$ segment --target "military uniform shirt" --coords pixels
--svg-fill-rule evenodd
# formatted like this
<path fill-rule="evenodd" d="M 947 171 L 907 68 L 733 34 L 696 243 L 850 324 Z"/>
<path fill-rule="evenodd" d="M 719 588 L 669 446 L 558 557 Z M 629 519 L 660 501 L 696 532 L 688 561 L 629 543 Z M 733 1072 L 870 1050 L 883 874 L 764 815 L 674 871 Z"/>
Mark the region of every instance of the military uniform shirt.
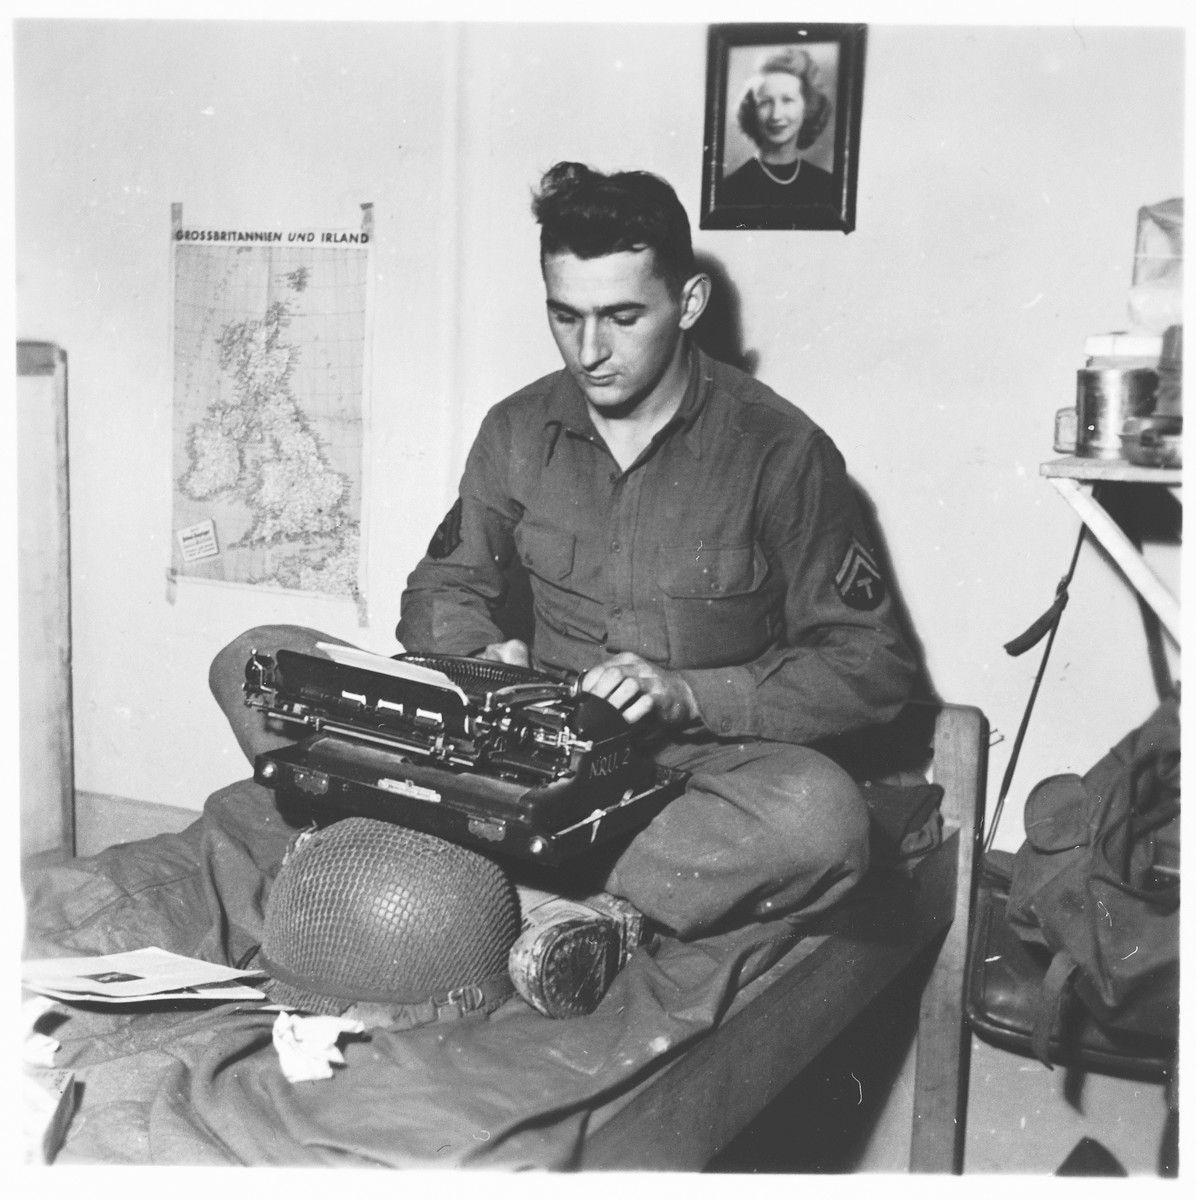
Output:
<path fill-rule="evenodd" d="M 755 379 L 694 349 L 687 391 L 677 412 L 626 472 L 621 470 L 593 425 L 583 395 L 565 370 L 547 376 L 500 402 L 488 412 L 469 455 L 458 498 L 403 592 L 398 637 L 409 651 L 471 654 L 504 637 L 490 616 L 505 594 L 507 568 L 515 555 L 529 573 L 534 600 L 534 663 L 583 671 L 624 650 L 664 668 L 681 671 L 693 690 L 704 727 L 717 736 L 805 743 L 889 719 L 907 697 L 914 662 L 896 626 L 892 598 L 862 527 L 841 456 L 828 436 L 802 412 Z"/>

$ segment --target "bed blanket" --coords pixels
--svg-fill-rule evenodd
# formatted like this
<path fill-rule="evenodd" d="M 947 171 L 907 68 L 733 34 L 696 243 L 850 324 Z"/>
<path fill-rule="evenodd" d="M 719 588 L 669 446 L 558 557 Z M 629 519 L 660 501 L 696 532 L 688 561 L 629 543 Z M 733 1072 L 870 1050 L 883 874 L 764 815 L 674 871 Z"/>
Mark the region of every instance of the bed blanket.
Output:
<path fill-rule="evenodd" d="M 781 918 L 690 942 L 660 937 L 638 949 L 593 1015 L 559 1022 L 540 1016 L 516 995 L 489 1017 L 473 1016 L 405 1030 L 376 1028 L 340 1039 L 345 1062 L 326 1080 L 290 1084 L 281 1071 L 271 1038 L 275 1013 L 253 1005 L 59 1006 L 41 1024 L 61 1043 L 54 1066 L 73 1069 L 82 1085 L 81 1102 L 56 1161 L 137 1164 L 227 1164 L 568 1169 L 574 1165 L 592 1113 L 694 1042 L 717 1023 L 739 988 L 777 961 L 802 933 L 799 925 Z M 151 945 L 225 964 L 240 964 L 260 941 L 265 899 L 294 830 L 280 819 L 270 792 L 246 780 L 212 795 L 201 817 L 185 831 L 110 848 L 91 858 L 31 870 L 26 877 L 27 957 L 107 953 Z"/>

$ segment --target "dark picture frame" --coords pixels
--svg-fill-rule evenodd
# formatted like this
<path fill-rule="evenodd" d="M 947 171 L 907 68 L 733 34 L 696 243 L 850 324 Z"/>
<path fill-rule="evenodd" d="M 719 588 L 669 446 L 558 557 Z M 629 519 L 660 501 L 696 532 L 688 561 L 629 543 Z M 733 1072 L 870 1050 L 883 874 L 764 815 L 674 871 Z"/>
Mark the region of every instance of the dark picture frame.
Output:
<path fill-rule="evenodd" d="M 722 24 L 709 27 L 700 228 L 704 229 L 789 230 L 838 230 L 848 234 L 855 228 L 856 196 L 867 25 L 860 24 Z M 769 151 L 768 129 L 760 126 L 752 112 L 747 112 L 747 124 L 755 129 L 755 141 L 740 125 L 739 114 L 749 86 L 754 86 L 753 96 L 762 96 L 760 66 L 786 53 L 806 74 L 801 86 L 805 117 L 798 140 L 799 161 L 794 174 L 788 163 L 774 172 L 762 156 Z M 782 82 L 795 76 L 769 71 L 769 78 Z"/>

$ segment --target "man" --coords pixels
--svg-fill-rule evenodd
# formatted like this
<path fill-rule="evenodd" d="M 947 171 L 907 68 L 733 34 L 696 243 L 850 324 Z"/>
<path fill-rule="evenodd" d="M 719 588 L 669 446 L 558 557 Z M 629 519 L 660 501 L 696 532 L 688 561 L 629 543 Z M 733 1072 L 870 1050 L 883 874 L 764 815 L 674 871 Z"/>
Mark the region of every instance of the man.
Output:
<path fill-rule="evenodd" d="M 547 172 L 535 201 L 549 325 L 565 366 L 498 403 L 486 417 L 468 458 L 459 495 L 403 592 L 398 637 L 409 651 L 454 653 L 583 672 L 582 687 L 618 707 L 658 761 L 693 773 L 688 788 L 620 851 L 602 886 L 682 938 L 738 920 L 823 911 L 849 891 L 867 867 L 867 814 L 857 784 L 812 743 L 892 718 L 908 695 L 914 664 L 896 626 L 891 598 L 865 537 L 841 457 L 827 436 L 805 414 L 750 377 L 701 353 L 689 337 L 709 300 L 711 281 L 696 269 L 686 213 L 668 183 L 643 171 L 603 175 L 577 163 L 559 163 Z M 516 563 L 528 572 L 534 599 L 534 643 L 506 639 L 494 619 Z"/>
<path fill-rule="evenodd" d="M 891 600 L 863 536 L 841 459 L 828 437 L 801 412 L 749 376 L 704 356 L 689 341 L 712 286 L 695 268 L 686 213 L 666 182 L 640 172 L 607 176 L 567 162 L 548 171 L 536 201 L 548 316 L 565 367 L 497 404 L 486 417 L 468 459 L 458 499 L 403 592 L 398 633 L 406 648 L 581 670 L 585 689 L 615 704 L 659 762 L 691 772 L 688 788 L 639 832 L 569 869 L 567 900 L 522 886 L 523 931 L 510 954 L 511 981 L 540 1012 L 565 1017 L 591 1010 L 641 931 L 640 913 L 685 939 L 751 919 L 825 911 L 852 887 L 867 867 L 867 814 L 854 780 L 812 744 L 890 718 L 906 697 L 913 665 L 894 623 Z M 246 962 L 263 938 L 265 897 L 294 834 L 265 788 L 237 784 L 209 798 L 203 817 L 185 831 L 42 872 L 29 880 L 29 954 L 101 953 L 148 943 L 219 962 Z M 335 640 L 311 629 L 280 624 L 250 629 L 219 652 L 211 667 L 210 684 L 248 758 L 293 740 L 243 703 L 244 669 L 250 650 L 319 653 L 318 642 Z M 494 619 L 517 564 L 529 574 L 535 604 L 532 646 L 505 637 Z"/>

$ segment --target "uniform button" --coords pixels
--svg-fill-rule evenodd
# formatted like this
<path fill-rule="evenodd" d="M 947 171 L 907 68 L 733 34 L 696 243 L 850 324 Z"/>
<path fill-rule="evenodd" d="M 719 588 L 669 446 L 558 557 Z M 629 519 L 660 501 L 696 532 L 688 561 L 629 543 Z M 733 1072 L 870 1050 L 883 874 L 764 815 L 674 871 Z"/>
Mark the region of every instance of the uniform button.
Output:
<path fill-rule="evenodd" d="M 617 540 L 613 540 L 610 544 L 610 548 L 612 552 L 619 552 L 621 549 L 621 543 Z"/>
<path fill-rule="evenodd" d="M 720 727 L 723 732 L 730 732 L 732 721 L 728 718 L 723 718 L 720 723 Z"/>
<path fill-rule="evenodd" d="M 616 617 L 620 617 L 623 613 L 623 609 L 619 606 L 614 606 L 611 610 L 612 616 Z"/>

